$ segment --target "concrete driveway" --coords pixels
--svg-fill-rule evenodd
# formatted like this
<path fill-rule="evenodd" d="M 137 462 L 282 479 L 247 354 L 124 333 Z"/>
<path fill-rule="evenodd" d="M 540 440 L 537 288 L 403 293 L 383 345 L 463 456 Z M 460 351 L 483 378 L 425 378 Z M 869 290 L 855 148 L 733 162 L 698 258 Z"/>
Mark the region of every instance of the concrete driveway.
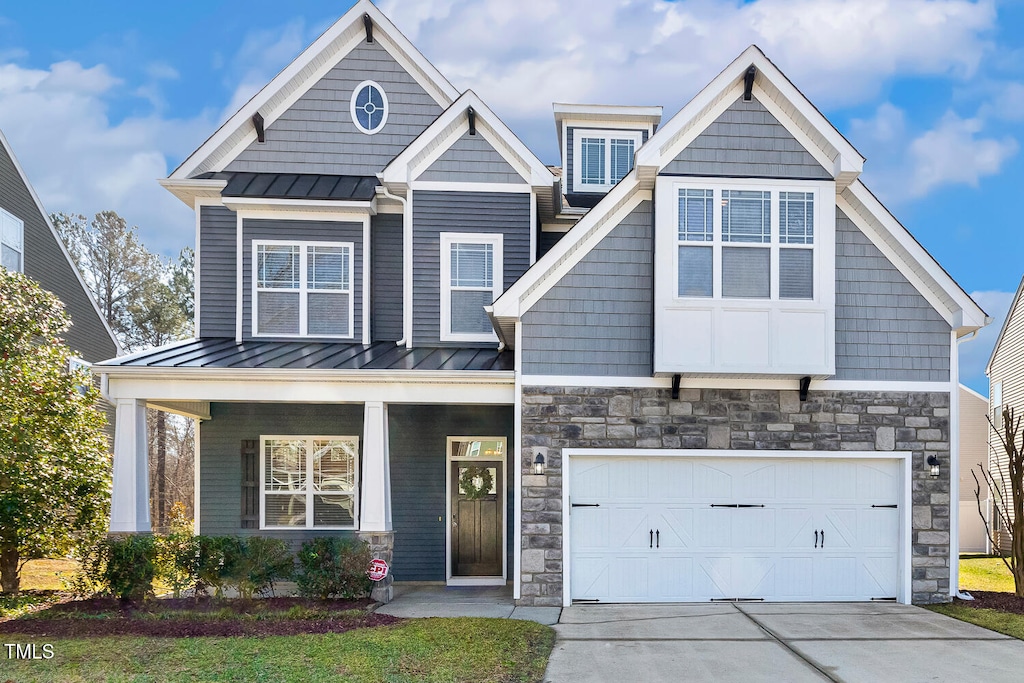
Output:
<path fill-rule="evenodd" d="M 686 681 L 799 683 L 805 681 L 884 682 L 951 681 L 1018 682 L 1024 680 L 1024 642 L 915 607 L 888 603 L 787 603 L 711 603 L 672 605 L 587 605 L 565 608 L 556 627 L 558 637 L 544 680 L 553 683 L 616 681 Z"/>

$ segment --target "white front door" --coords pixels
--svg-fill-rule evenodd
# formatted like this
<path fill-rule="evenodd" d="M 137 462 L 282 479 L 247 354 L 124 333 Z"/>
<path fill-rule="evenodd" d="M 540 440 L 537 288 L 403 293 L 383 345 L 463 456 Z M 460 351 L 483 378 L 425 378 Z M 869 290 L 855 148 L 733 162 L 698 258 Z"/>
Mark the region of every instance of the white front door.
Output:
<path fill-rule="evenodd" d="M 570 594 L 572 599 L 622 602 L 701 601 L 715 599 L 812 600 L 864 600 L 898 596 L 900 528 L 900 462 L 894 459 L 621 457 L 572 456 L 570 464 Z"/>

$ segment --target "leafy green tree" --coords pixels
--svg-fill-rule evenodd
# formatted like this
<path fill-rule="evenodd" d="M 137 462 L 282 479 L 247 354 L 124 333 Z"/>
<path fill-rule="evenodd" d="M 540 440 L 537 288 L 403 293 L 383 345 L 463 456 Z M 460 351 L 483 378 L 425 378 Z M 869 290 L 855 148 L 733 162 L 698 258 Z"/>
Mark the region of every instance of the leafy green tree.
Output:
<path fill-rule="evenodd" d="M 4 398 L 0 402 L 0 589 L 13 594 L 20 589 L 20 572 L 27 560 L 69 553 L 74 548 L 90 545 L 105 534 L 110 502 L 110 461 L 104 428 L 105 416 L 95 406 L 99 395 L 87 370 L 68 370 L 72 353 L 59 337 L 71 324 L 58 297 L 42 289 L 28 277 L 0 268 L 0 394 Z"/>

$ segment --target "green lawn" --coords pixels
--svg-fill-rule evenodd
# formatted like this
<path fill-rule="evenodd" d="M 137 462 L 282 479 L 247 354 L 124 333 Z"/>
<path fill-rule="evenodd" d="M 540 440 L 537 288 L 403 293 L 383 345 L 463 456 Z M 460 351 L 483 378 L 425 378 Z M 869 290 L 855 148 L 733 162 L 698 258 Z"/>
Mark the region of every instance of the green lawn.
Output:
<path fill-rule="evenodd" d="M 467 618 L 415 619 L 388 627 L 362 629 L 336 634 L 257 638 L 200 638 L 166 639 L 125 637 L 61 640 L 5 634 L 4 642 L 52 644 L 54 656 L 51 660 L 21 661 L 5 659 L 0 677 L 18 681 L 65 682 L 90 681 L 293 681 L 297 682 L 338 681 L 385 683 L 423 681 L 451 683 L 474 682 L 484 683 L 541 681 L 554 640 L 554 630 L 533 622 Z"/>
<path fill-rule="evenodd" d="M 959 565 L 960 577 L 959 584 L 961 590 L 969 591 L 973 590 L 982 591 L 1005 592 L 1014 592 L 1014 586 L 1013 577 L 1000 558 L 981 555 L 966 555 L 961 555 Z"/>
<path fill-rule="evenodd" d="M 979 609 L 958 604 L 945 604 L 941 605 L 933 605 L 926 607 L 932 611 L 1020 639 L 1024 641 L 1024 615 L 989 609 Z"/>

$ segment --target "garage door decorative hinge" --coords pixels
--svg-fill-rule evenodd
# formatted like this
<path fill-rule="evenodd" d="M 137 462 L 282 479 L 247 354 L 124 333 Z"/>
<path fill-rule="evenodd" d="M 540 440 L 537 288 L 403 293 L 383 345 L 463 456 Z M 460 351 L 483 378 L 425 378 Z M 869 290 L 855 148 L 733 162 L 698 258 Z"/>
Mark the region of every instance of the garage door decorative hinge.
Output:
<path fill-rule="evenodd" d="M 762 504 L 711 504 L 710 507 L 715 508 L 763 508 L 766 507 Z"/>
<path fill-rule="evenodd" d="M 740 598 L 734 597 L 732 598 L 711 598 L 710 601 L 713 602 L 763 602 L 765 598 Z"/>
<path fill-rule="evenodd" d="M 870 507 L 875 508 L 898 508 L 898 504 L 894 504 L 876 505 L 874 504 Z"/>
<path fill-rule="evenodd" d="M 596 503 L 592 504 L 574 503 L 572 503 L 571 506 L 572 508 L 581 507 L 600 507 L 600 505 Z"/>

